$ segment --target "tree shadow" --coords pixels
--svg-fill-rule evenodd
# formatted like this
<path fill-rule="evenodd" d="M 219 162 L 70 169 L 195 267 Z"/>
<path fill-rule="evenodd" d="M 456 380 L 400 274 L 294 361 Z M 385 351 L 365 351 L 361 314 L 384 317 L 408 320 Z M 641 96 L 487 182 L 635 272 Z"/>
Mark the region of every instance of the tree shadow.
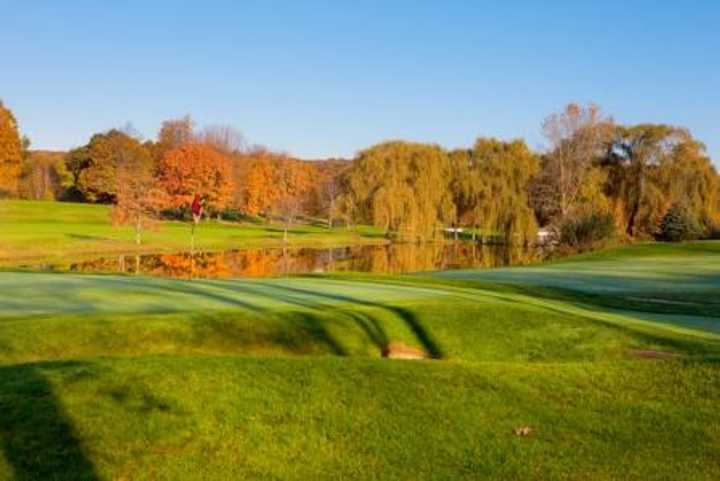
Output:
<path fill-rule="evenodd" d="M 64 235 L 70 239 L 79 240 L 94 241 L 105 240 L 109 240 L 107 237 L 90 235 L 76 234 L 72 233 L 68 233 Z"/>
<path fill-rule="evenodd" d="M 0 448 L 5 458 L 12 469 L 15 481 L 38 481 L 53 480 L 94 481 L 100 479 L 59 399 L 53 394 L 52 387 L 46 375 L 46 370 L 82 365 L 78 363 L 65 362 L 21 365 L 0 367 Z"/>
<path fill-rule="evenodd" d="M 635 338 L 642 343 L 665 348 L 682 354 L 696 361 L 715 362 L 720 358 L 720 340 L 707 337 L 698 337 L 690 332 L 696 331 L 700 334 L 708 333 L 713 334 L 718 332 L 716 323 L 718 319 L 714 312 L 704 306 L 686 305 L 682 304 L 674 305 L 655 304 L 631 300 L 624 294 L 587 292 L 551 286 L 525 285 L 501 282 L 495 286 L 502 288 L 502 293 L 495 296 L 506 302 L 522 302 L 507 298 L 505 294 L 519 295 L 537 300 L 562 303 L 557 305 L 545 304 L 541 305 L 542 309 L 563 315 L 572 315 Z M 589 313 L 607 314 L 627 316 L 631 319 L 645 324 L 626 324 L 595 316 Z M 687 333 L 675 333 L 667 331 L 657 331 L 656 327 L 682 328 L 691 331 Z M 646 293 L 641 291 L 638 295 L 654 296 L 662 302 L 668 296 L 666 292 Z M 588 315 L 569 312 L 561 306 L 565 306 L 589 311 Z M 484 282 L 478 282 L 473 287 L 485 290 L 488 286 Z M 696 320 L 694 324 L 689 320 Z"/>
<path fill-rule="evenodd" d="M 299 290 L 300 296 L 292 292 L 292 288 L 286 289 L 274 284 L 255 282 L 252 284 L 260 288 L 234 283 L 230 285 L 214 283 L 216 287 L 230 291 L 236 294 L 243 293 L 253 297 L 264 297 L 302 308 L 301 312 L 295 310 L 282 313 L 282 317 L 290 321 L 295 321 L 296 326 L 295 334 L 308 334 L 315 340 L 319 340 L 330 348 L 337 355 L 345 356 L 349 353 L 345 348 L 329 331 L 325 326 L 325 321 L 316 313 L 320 313 L 326 316 L 330 314 L 351 320 L 358 325 L 372 343 L 381 351 L 387 347 L 389 340 L 387 335 L 380 322 L 375 318 L 364 312 L 341 309 L 310 299 L 307 294 L 312 291 Z M 286 341 L 290 338 L 294 339 L 298 336 L 290 336 L 285 328 L 279 337 Z M 281 343 L 288 348 L 287 342 Z M 297 347 L 296 343 L 292 343 Z"/>
<path fill-rule="evenodd" d="M 254 324 L 251 319 L 247 322 L 239 322 L 227 313 L 211 315 L 203 314 L 194 319 L 193 326 L 193 336 L 203 343 L 211 342 L 217 342 L 230 345 L 234 349 L 251 351 L 255 349 L 279 348 L 283 351 L 298 354 L 306 354 L 312 352 L 323 352 L 345 357 L 348 353 L 345 347 L 331 335 L 322 320 L 306 312 L 294 311 L 281 314 L 282 322 L 265 322 Z"/>
<path fill-rule="evenodd" d="M 429 356 L 434 359 L 442 359 L 444 354 L 439 344 L 432 335 L 423 325 L 413 312 L 401 307 L 360 299 L 346 295 L 325 293 L 294 287 L 258 282 L 257 285 L 289 294 L 291 296 L 284 296 L 282 300 L 313 309 L 327 309 L 327 305 L 309 300 L 313 298 L 344 302 L 349 304 L 381 309 L 391 313 L 405 323 L 415 336 Z M 348 313 L 381 349 L 387 347 L 388 339 L 386 334 L 377 320 L 366 314 L 361 317 L 359 313 Z M 302 295 L 302 299 L 297 298 Z"/>

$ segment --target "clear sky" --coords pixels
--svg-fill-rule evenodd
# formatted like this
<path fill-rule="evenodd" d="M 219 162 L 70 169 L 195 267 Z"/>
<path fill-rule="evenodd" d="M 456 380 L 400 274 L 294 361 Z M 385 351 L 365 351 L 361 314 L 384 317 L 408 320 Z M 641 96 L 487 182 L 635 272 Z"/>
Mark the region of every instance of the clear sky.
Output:
<path fill-rule="evenodd" d="M 86 143 L 92 133 L 131 122 L 146 137 L 155 137 L 161 120 L 191 113 L 199 125 L 230 124 L 241 130 L 250 141 L 308 158 L 353 155 L 357 150 L 383 140 L 396 138 L 436 142 L 448 147 L 469 146 L 477 136 L 524 137 L 533 148 L 543 144 L 539 125 L 545 116 L 570 101 L 595 101 L 622 123 L 661 122 L 686 126 L 707 145 L 717 165 L 720 158 L 720 0 L 441 1 L 405 0 L 365 1 L 113 1 L 0 0 L 0 97 L 15 111 L 24 133 L 31 137 L 36 148 L 64 149 Z"/>

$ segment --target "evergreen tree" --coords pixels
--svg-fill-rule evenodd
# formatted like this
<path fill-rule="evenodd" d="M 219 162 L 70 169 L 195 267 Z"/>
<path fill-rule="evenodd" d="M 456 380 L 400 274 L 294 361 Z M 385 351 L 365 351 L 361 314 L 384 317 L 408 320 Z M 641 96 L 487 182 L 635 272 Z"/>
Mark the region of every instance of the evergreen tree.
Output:
<path fill-rule="evenodd" d="M 686 208 L 679 204 L 675 204 L 669 209 L 662 219 L 660 226 L 658 237 L 659 239 L 671 242 L 675 242 L 698 239 L 702 233 L 700 225 L 694 215 Z"/>

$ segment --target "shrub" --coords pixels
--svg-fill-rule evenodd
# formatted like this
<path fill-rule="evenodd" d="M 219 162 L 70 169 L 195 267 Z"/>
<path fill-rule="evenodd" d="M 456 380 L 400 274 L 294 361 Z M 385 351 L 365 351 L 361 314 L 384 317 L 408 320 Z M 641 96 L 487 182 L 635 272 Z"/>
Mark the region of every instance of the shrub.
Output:
<path fill-rule="evenodd" d="M 160 214 L 161 218 L 169 220 L 186 221 L 190 221 L 192 218 L 190 211 L 186 208 L 170 208 L 162 210 Z"/>
<path fill-rule="evenodd" d="M 703 230 L 698 220 L 692 213 L 682 206 L 675 204 L 666 213 L 662 219 L 657 237 L 660 240 L 671 242 L 675 242 L 698 239 L 702 236 Z"/>
<path fill-rule="evenodd" d="M 216 213 L 218 217 L 225 221 L 236 222 L 241 222 L 258 224 L 262 223 L 262 219 L 256 216 L 252 216 L 238 209 L 232 208 L 228 208 Z"/>
<path fill-rule="evenodd" d="M 720 224 L 713 224 L 709 229 L 708 239 L 715 240 L 720 240 Z"/>
<path fill-rule="evenodd" d="M 616 232 L 616 228 L 613 216 L 609 213 L 592 212 L 588 214 L 582 214 L 569 217 L 560 225 L 560 243 L 567 246 L 578 248 L 592 245 L 613 238 Z"/>

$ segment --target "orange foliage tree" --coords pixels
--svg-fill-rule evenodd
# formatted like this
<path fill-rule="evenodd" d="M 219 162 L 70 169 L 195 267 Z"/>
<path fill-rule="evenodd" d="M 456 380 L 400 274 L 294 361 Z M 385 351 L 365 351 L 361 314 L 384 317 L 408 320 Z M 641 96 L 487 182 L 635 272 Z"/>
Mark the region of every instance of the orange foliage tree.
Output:
<path fill-rule="evenodd" d="M 0 102 L 0 195 L 13 195 L 17 194 L 18 184 L 20 177 L 23 157 L 22 152 L 22 145 L 16 120 L 11 111 Z"/>
<path fill-rule="evenodd" d="M 209 208 L 214 209 L 226 208 L 232 197 L 234 185 L 232 177 L 232 166 L 229 159 L 210 146 L 196 143 L 186 143 L 167 152 L 162 158 L 158 166 L 158 182 L 167 195 L 167 205 L 171 207 L 182 208 L 189 206 L 193 200 L 194 196 L 198 194 L 204 198 Z"/>
<path fill-rule="evenodd" d="M 278 190 L 275 181 L 275 177 L 278 161 L 273 155 L 265 151 L 253 154 L 249 159 L 249 166 L 246 171 L 245 184 L 244 209 L 250 215 L 267 214 L 271 209 L 278 196 Z"/>

